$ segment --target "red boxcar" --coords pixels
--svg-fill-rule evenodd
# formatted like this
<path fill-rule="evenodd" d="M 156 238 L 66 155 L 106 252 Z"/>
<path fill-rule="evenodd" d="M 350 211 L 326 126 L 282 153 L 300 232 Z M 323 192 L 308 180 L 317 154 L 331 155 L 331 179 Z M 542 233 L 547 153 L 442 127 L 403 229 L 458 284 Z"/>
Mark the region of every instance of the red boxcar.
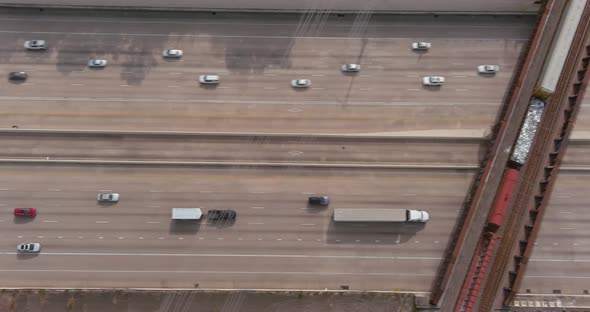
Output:
<path fill-rule="evenodd" d="M 494 204 L 490 215 L 488 221 L 488 227 L 490 230 L 495 232 L 502 224 L 510 200 L 514 191 L 515 186 L 518 180 L 520 173 L 518 170 L 511 168 L 507 168 L 504 173 L 503 179 L 501 183 L 500 189 L 496 196 Z"/>

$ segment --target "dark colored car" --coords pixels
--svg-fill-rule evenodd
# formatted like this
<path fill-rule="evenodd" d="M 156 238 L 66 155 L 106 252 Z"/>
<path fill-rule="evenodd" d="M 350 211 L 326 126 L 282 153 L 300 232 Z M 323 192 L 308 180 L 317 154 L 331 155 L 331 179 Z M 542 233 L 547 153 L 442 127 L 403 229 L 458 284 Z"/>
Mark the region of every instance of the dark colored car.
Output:
<path fill-rule="evenodd" d="M 15 208 L 14 211 L 14 215 L 16 216 L 31 217 L 35 217 L 37 212 L 35 208 Z"/>
<path fill-rule="evenodd" d="M 309 196 L 308 203 L 311 205 L 320 205 L 325 206 L 329 205 L 329 200 L 328 196 L 311 196 L 310 198 Z"/>
<path fill-rule="evenodd" d="M 22 72 L 22 71 L 20 72 L 10 72 L 8 76 L 10 80 L 23 80 L 27 79 L 28 75 L 26 72 Z"/>
<path fill-rule="evenodd" d="M 226 220 L 232 220 L 236 218 L 237 216 L 237 212 L 233 210 L 208 210 L 207 214 L 207 218 L 210 220 L 221 220 L 225 219 Z"/>

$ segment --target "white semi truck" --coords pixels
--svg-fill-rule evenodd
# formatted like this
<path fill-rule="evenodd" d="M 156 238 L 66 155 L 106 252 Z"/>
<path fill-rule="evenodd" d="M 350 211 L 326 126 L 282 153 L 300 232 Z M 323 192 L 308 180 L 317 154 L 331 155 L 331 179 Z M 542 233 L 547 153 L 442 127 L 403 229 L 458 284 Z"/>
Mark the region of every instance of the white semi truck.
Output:
<path fill-rule="evenodd" d="M 427 222 L 429 218 L 429 214 L 424 211 L 404 209 L 373 208 L 338 208 L 334 210 L 333 220 L 336 222 L 423 222 L 421 223 Z"/>

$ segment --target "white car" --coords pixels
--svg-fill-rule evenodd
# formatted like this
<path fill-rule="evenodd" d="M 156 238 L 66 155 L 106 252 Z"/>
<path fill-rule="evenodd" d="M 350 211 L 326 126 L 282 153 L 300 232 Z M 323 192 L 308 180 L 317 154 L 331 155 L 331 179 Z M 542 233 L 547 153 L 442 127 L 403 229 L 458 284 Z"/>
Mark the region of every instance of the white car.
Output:
<path fill-rule="evenodd" d="M 344 72 L 356 72 L 360 71 L 360 67 L 361 68 L 359 64 L 345 64 L 341 66 L 341 70 Z"/>
<path fill-rule="evenodd" d="M 29 41 L 25 41 L 24 46 L 26 49 L 33 50 L 43 50 L 47 49 L 47 45 L 45 40 L 31 40 Z"/>
<path fill-rule="evenodd" d="M 495 73 L 499 70 L 499 66 L 497 65 L 481 65 L 477 67 L 479 73 L 486 74 L 493 74 Z"/>
<path fill-rule="evenodd" d="M 106 67 L 107 63 L 107 61 L 102 59 L 92 59 L 88 62 L 88 66 L 91 68 L 101 68 Z"/>
<path fill-rule="evenodd" d="M 199 76 L 199 82 L 203 84 L 218 84 L 220 80 L 220 77 L 217 75 L 203 75 Z"/>
<path fill-rule="evenodd" d="M 445 78 L 441 76 L 430 76 L 428 77 L 423 77 L 422 81 L 425 86 L 438 86 L 442 85 L 445 81 Z"/>
<path fill-rule="evenodd" d="M 307 79 L 297 79 L 291 81 L 291 86 L 295 88 L 306 88 L 310 86 L 311 86 L 311 80 Z"/>
<path fill-rule="evenodd" d="M 179 58 L 183 55 L 183 51 L 178 49 L 167 49 L 162 52 L 162 56 L 164 57 L 173 58 Z"/>
<path fill-rule="evenodd" d="M 412 49 L 417 50 L 428 50 L 430 47 L 431 49 L 431 43 L 427 42 L 415 42 L 413 43 L 412 44 Z"/>
<path fill-rule="evenodd" d="M 97 200 L 101 202 L 115 202 L 119 201 L 119 194 L 117 193 L 99 193 L 97 196 Z"/>
<path fill-rule="evenodd" d="M 21 244 L 17 244 L 16 248 L 18 253 L 37 253 L 39 252 L 41 248 L 41 244 L 39 243 L 19 243 Z"/>

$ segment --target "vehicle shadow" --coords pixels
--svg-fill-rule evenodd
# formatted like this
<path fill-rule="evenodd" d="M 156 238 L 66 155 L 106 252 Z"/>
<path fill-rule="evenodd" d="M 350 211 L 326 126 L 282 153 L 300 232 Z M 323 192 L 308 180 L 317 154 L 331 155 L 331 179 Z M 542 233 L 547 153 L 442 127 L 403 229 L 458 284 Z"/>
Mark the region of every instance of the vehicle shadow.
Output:
<path fill-rule="evenodd" d="M 15 85 L 21 85 L 25 83 L 26 83 L 27 79 L 8 79 L 9 83 Z"/>
<path fill-rule="evenodd" d="M 325 212 L 328 210 L 328 206 L 317 205 L 313 205 L 308 203 L 305 210 L 304 209 L 305 213 L 312 214 L 324 213 Z"/>
<path fill-rule="evenodd" d="M 232 220 L 224 219 L 220 219 L 218 220 L 207 220 L 206 224 L 210 227 L 221 228 L 226 228 L 230 227 L 234 225 L 236 221 L 236 219 L 230 219 Z"/>
<path fill-rule="evenodd" d="M 17 253 L 16 256 L 17 260 L 26 260 L 35 258 L 39 256 L 39 253 Z"/>
<path fill-rule="evenodd" d="M 422 85 L 423 89 L 429 91 L 440 91 L 440 90 L 442 86 L 430 86 Z"/>
<path fill-rule="evenodd" d="M 23 224 L 30 223 L 34 221 L 35 217 L 30 217 L 14 216 L 13 219 L 13 223 L 18 224 Z"/>
<path fill-rule="evenodd" d="M 119 203 L 117 202 L 107 202 L 97 201 L 97 206 L 102 207 L 108 207 L 115 206 Z"/>
<path fill-rule="evenodd" d="M 484 73 L 479 73 L 478 71 L 478 77 L 485 78 L 489 78 L 487 79 L 493 78 L 497 75 L 496 74 Z"/>
<path fill-rule="evenodd" d="M 365 245 L 396 245 L 403 244 L 409 241 L 414 237 L 416 233 L 424 229 L 425 223 L 384 222 L 382 223 L 358 222 L 336 222 L 332 221 L 329 225 L 325 241 L 329 244 L 342 244 Z"/>
<path fill-rule="evenodd" d="M 174 235 L 196 235 L 199 230 L 201 225 L 201 221 L 187 220 L 171 220 L 169 228 L 169 234 Z"/>
<path fill-rule="evenodd" d="M 200 83 L 197 79 L 197 83 L 199 83 L 201 89 L 209 90 L 213 90 L 217 89 L 219 84 L 206 84 Z"/>

